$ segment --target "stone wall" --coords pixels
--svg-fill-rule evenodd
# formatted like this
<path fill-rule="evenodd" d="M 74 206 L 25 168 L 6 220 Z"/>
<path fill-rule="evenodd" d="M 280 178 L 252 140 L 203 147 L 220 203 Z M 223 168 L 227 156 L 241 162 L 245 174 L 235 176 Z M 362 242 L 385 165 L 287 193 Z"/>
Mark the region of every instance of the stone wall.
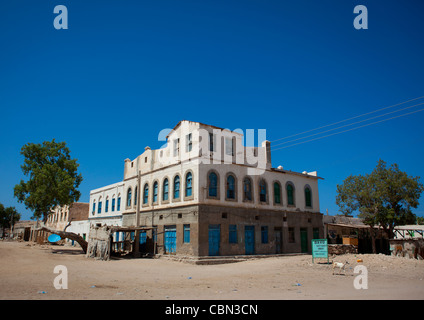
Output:
<path fill-rule="evenodd" d="M 417 259 L 421 260 L 424 259 L 424 239 L 392 239 L 389 241 L 390 247 L 391 255 L 395 256 L 411 258 Z"/>
<path fill-rule="evenodd" d="M 334 244 L 329 244 L 328 247 L 328 254 L 331 255 L 353 254 L 357 254 L 358 252 L 358 247 L 354 245 Z"/>

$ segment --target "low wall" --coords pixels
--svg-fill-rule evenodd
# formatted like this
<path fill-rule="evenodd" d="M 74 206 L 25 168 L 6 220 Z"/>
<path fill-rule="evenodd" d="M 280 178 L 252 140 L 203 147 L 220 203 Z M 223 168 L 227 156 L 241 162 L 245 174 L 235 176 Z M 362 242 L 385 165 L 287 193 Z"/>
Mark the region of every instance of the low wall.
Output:
<path fill-rule="evenodd" d="M 392 239 L 389 241 L 390 247 L 391 255 L 395 256 L 411 258 L 417 259 L 421 260 L 424 259 L 424 239 Z"/>
<path fill-rule="evenodd" d="M 329 244 L 328 247 L 328 254 L 331 255 L 354 254 L 357 254 L 358 252 L 358 246 L 345 244 Z"/>

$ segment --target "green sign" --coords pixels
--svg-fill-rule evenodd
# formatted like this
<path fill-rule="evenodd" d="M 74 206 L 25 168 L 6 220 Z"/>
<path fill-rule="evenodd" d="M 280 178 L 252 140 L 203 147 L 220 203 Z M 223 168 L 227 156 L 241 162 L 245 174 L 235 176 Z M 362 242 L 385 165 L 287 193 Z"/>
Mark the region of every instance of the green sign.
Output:
<path fill-rule="evenodd" d="M 327 239 L 313 239 L 312 242 L 312 257 L 313 263 L 315 258 L 327 258 L 327 263 L 328 261 L 328 244 Z"/>

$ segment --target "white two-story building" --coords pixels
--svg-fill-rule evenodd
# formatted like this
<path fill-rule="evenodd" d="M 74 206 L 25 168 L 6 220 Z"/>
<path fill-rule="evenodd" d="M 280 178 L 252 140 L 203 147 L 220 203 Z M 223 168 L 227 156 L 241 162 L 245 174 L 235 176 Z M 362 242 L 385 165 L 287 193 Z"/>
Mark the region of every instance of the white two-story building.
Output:
<path fill-rule="evenodd" d="M 146 147 L 144 152 L 133 160 L 126 159 L 124 165 L 124 180 L 118 183 L 91 191 L 90 196 L 90 222 L 127 227 L 156 227 L 139 235 L 142 250 L 152 252 L 201 256 L 287 253 L 298 252 L 311 252 L 310 239 L 323 237 L 323 224 L 319 204 L 317 172 L 299 173 L 286 170 L 281 167 L 273 168 L 271 164 L 271 147 L 268 141 L 261 142 L 259 147 L 246 147 L 246 136 L 240 132 L 184 120 L 179 122 L 167 137 L 167 143 L 163 148 L 155 150 Z"/>

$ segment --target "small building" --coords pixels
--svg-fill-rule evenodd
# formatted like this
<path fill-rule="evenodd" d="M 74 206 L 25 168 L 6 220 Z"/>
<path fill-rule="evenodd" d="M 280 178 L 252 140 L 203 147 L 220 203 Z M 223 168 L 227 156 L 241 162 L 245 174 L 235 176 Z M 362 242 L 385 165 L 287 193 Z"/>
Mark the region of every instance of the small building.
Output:
<path fill-rule="evenodd" d="M 357 247 L 357 253 L 372 253 L 372 246 L 371 227 L 363 223 L 362 219 L 348 216 L 338 215 L 334 216 L 327 215 L 323 216 L 324 229 L 329 245 L 352 245 Z M 387 236 L 383 229 L 376 227 L 374 228 L 376 243 L 376 249 L 377 253 L 383 253 L 387 254 L 389 251 L 389 244 Z"/>
<path fill-rule="evenodd" d="M 405 225 L 401 226 L 396 226 L 394 229 L 394 238 L 390 240 L 390 245 L 391 255 L 412 258 L 423 260 L 424 258 L 424 225 Z"/>
<path fill-rule="evenodd" d="M 19 240 L 28 241 L 30 240 L 31 232 L 31 228 L 35 227 L 36 221 L 26 220 L 15 222 L 13 230 L 14 238 L 16 238 Z"/>
<path fill-rule="evenodd" d="M 65 206 L 61 207 L 59 206 L 55 207 L 49 215 L 45 224 L 45 226 L 52 229 L 64 231 L 66 227 L 66 232 L 72 232 L 77 234 L 81 236 L 86 240 L 90 228 L 88 218 L 89 207 L 89 203 L 75 202 L 69 206 Z M 48 234 L 50 233 L 42 231 L 38 232 L 37 241 L 47 241 Z M 66 243 L 73 244 L 73 240 L 65 239 Z"/>

